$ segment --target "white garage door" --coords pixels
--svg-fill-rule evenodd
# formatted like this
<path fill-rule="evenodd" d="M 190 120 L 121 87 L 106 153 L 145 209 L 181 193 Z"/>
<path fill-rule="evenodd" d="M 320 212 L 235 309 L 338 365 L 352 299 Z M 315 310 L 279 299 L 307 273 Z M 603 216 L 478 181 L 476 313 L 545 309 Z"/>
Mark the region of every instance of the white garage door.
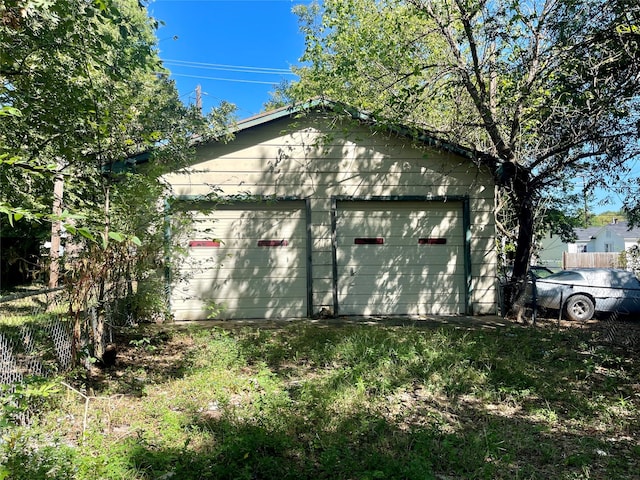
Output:
<path fill-rule="evenodd" d="M 338 201 L 336 213 L 336 237 L 337 293 L 338 310 L 341 315 L 399 315 L 456 314 L 465 312 L 465 261 L 463 209 L 461 202 L 358 201 Z"/>
<path fill-rule="evenodd" d="M 219 206 L 209 216 L 200 216 L 197 221 L 196 231 L 187 242 L 189 260 L 180 272 L 184 279 L 175 282 L 172 294 L 172 310 L 177 320 L 216 318 L 226 319 L 303 317 L 307 315 L 307 230 L 306 207 L 304 201 L 280 201 L 272 203 L 242 204 Z"/>

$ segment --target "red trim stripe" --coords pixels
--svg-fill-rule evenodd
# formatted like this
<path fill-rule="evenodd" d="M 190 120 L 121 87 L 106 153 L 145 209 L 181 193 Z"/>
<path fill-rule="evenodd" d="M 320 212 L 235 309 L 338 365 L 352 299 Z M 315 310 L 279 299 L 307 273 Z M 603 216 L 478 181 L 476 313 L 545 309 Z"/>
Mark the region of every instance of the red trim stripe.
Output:
<path fill-rule="evenodd" d="M 367 237 L 365 238 L 355 238 L 354 240 L 354 244 L 359 245 L 383 245 L 384 243 L 384 238 L 378 237 Z"/>
<path fill-rule="evenodd" d="M 447 242 L 446 238 L 419 238 L 418 240 L 418 244 L 421 245 L 443 245 L 447 243 Z"/>
<path fill-rule="evenodd" d="M 258 247 L 284 247 L 289 245 L 289 242 L 286 240 L 259 240 L 258 243 Z"/>
<path fill-rule="evenodd" d="M 202 240 L 193 240 L 189 242 L 189 247 L 201 247 L 216 248 L 220 247 L 220 241 Z"/>

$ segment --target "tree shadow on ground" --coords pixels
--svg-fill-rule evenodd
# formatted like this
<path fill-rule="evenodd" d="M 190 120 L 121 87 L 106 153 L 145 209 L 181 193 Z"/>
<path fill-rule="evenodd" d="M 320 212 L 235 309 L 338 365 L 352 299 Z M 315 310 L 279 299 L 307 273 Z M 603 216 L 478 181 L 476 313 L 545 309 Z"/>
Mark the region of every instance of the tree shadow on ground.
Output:
<path fill-rule="evenodd" d="M 145 386 L 149 384 L 161 384 L 184 376 L 194 344 L 192 339 L 188 336 L 182 335 L 175 335 L 171 328 L 162 328 L 156 325 L 143 325 L 134 330 L 129 329 L 116 332 L 113 340 L 116 350 L 115 365 L 106 367 L 94 366 L 87 371 L 86 382 L 88 387 L 96 394 L 104 393 L 143 396 Z"/>
<path fill-rule="evenodd" d="M 632 473 L 638 471 L 638 448 L 631 437 L 614 441 L 594 432 L 557 432 L 519 416 L 491 412 L 482 406 L 462 403 L 455 408 L 440 413 L 433 404 L 417 408 L 414 414 L 414 423 L 399 425 L 395 420 L 363 412 L 343 416 L 330 430 L 309 422 L 302 415 L 285 418 L 280 429 L 262 425 L 257 422 L 241 423 L 224 419 L 215 420 L 199 418 L 188 428 L 203 429 L 211 435 L 211 441 L 197 449 L 160 449 L 145 445 L 137 445 L 131 449 L 130 460 L 132 467 L 143 474 L 141 478 L 222 479 L 309 479 L 314 478 L 409 479 L 490 478 L 494 479 L 531 478 L 597 478 L 620 479 L 639 478 Z M 455 426 L 437 419 L 444 413 L 456 419 Z"/>
<path fill-rule="evenodd" d="M 452 478 L 637 478 L 639 449 L 634 440 L 640 430 L 637 416 L 628 419 L 627 413 L 638 412 L 637 362 L 593 341 L 595 325 L 584 325 L 578 332 L 541 326 L 538 330 L 514 325 L 502 328 L 470 330 L 450 325 L 442 329 L 416 328 L 407 336 L 407 325 L 345 325 L 334 328 L 324 325 L 287 325 L 278 329 L 243 328 L 234 330 L 231 335 L 239 342 L 249 364 L 263 363 L 282 383 L 281 390 L 195 412 L 182 427 L 204 441 L 196 445 L 166 448 L 143 442 L 132 443 L 128 460 L 144 479 L 159 478 L 203 479 L 224 478 L 363 478 L 447 479 Z"/>

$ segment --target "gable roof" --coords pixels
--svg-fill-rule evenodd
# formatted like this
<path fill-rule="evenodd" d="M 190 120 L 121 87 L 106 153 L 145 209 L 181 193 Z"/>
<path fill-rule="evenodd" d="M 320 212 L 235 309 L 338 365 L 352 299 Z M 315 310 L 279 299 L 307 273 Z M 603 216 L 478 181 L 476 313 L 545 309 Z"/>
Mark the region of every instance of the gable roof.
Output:
<path fill-rule="evenodd" d="M 500 162 L 497 158 L 483 152 L 458 145 L 438 138 L 425 131 L 415 130 L 407 126 L 397 125 L 383 125 L 368 113 L 361 111 L 342 103 L 326 99 L 317 98 L 306 102 L 297 103 L 255 115 L 251 117 L 238 121 L 229 129 L 229 133 L 234 135 L 284 118 L 291 117 L 315 110 L 329 110 L 340 114 L 344 114 L 358 121 L 371 126 L 378 126 L 391 133 L 410 138 L 420 144 L 438 149 L 465 157 L 473 161 L 490 167 L 493 173 Z M 107 170 L 113 173 L 117 173 L 130 170 L 133 166 L 150 161 L 152 149 L 124 159 L 110 166 Z M 203 145 L 220 142 L 220 138 L 207 139 L 195 138 L 191 141 L 193 146 Z"/>
<path fill-rule="evenodd" d="M 608 229 L 617 235 L 627 240 L 638 240 L 640 237 L 640 228 L 636 227 L 630 228 L 628 222 L 624 221 L 617 221 L 614 223 L 610 223 L 604 227 Z"/>
<path fill-rule="evenodd" d="M 368 113 L 354 108 L 343 103 L 321 98 L 317 98 L 306 102 L 297 103 L 259 114 L 237 122 L 230 132 L 234 134 L 284 118 L 306 113 L 315 110 L 328 110 L 339 114 L 343 114 L 353 119 L 370 126 L 377 126 L 391 133 L 410 138 L 418 143 L 471 159 L 493 167 L 497 165 L 498 159 L 488 154 L 440 139 L 424 131 L 413 129 L 407 126 L 382 124 Z"/>
<path fill-rule="evenodd" d="M 636 227 L 630 228 L 628 222 L 624 221 L 619 221 L 607 224 L 603 226 L 598 226 L 583 228 L 574 228 L 577 238 L 576 242 L 587 242 L 596 238 L 603 231 L 608 230 L 626 240 L 632 241 L 636 241 L 640 239 L 640 227 Z"/>
<path fill-rule="evenodd" d="M 598 227 L 576 228 L 575 227 L 574 231 L 577 237 L 575 242 L 587 242 L 596 238 L 597 234 L 602 230 L 602 227 Z"/>

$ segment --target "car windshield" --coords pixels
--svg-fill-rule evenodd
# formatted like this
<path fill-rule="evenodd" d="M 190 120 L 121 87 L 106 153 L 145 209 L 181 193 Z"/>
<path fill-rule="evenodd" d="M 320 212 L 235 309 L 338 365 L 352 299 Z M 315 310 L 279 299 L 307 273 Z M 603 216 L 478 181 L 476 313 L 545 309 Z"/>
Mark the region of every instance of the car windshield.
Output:
<path fill-rule="evenodd" d="M 554 272 L 550 270 L 545 267 L 532 267 L 530 270 L 532 274 L 533 274 L 538 278 L 545 278 L 553 274 Z"/>
<path fill-rule="evenodd" d="M 554 274 L 548 275 L 545 279 L 550 281 L 555 280 L 566 282 L 573 281 L 580 282 L 584 282 L 584 277 L 580 273 L 572 271 L 562 271 Z"/>

